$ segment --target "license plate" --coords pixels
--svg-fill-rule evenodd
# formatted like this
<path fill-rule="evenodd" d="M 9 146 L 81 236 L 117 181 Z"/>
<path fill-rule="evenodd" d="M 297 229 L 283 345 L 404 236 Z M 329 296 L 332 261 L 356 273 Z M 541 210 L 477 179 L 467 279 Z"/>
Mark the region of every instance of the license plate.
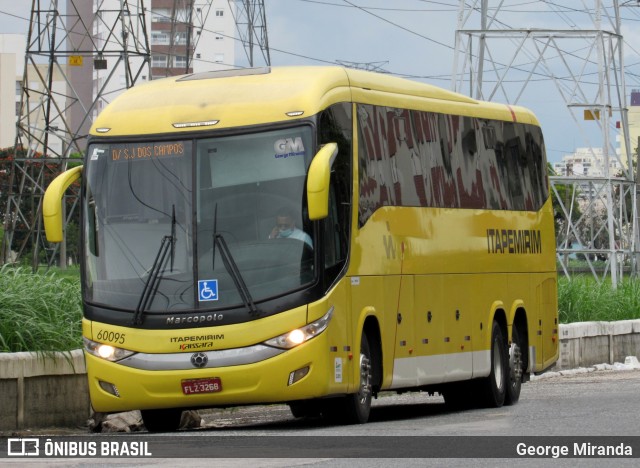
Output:
<path fill-rule="evenodd" d="M 220 392 L 222 390 L 221 379 L 217 377 L 209 378 L 182 380 L 181 384 L 184 395 Z"/>

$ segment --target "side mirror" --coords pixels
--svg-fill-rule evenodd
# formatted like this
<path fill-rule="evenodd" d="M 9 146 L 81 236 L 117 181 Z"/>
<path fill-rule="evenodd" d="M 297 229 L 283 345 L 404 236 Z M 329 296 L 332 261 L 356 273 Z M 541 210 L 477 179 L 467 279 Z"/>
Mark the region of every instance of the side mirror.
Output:
<path fill-rule="evenodd" d="M 309 170 L 307 180 L 307 202 L 309 219 L 314 220 L 324 219 L 328 216 L 330 178 L 331 167 L 338 152 L 338 147 L 336 143 L 327 143 L 317 152 L 312 161 Z"/>
<path fill-rule="evenodd" d="M 62 200 L 64 193 L 71 184 L 81 176 L 82 166 L 78 166 L 64 172 L 56 177 L 47 188 L 44 195 L 42 208 L 46 237 L 49 242 L 62 242 L 63 238 L 63 233 L 62 204 Z"/>

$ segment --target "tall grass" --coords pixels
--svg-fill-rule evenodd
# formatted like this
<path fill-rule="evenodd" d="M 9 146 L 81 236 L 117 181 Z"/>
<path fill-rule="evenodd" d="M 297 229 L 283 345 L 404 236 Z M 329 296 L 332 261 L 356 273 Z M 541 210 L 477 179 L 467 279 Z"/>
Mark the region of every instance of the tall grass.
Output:
<path fill-rule="evenodd" d="M 614 321 L 640 318 L 640 281 L 636 280 L 625 279 L 616 289 L 612 288 L 610 281 L 604 281 L 599 283 L 590 275 L 577 275 L 569 279 L 559 276 L 558 283 L 558 297 L 559 319 L 561 323 L 567 323 L 587 321 Z"/>
<path fill-rule="evenodd" d="M 65 351 L 81 348 L 81 311 L 80 282 L 77 276 L 60 277 L 54 273 L 42 274 L 32 274 L 29 270 L 4 265 L 0 270 L 0 352 L 39 351 Z"/>

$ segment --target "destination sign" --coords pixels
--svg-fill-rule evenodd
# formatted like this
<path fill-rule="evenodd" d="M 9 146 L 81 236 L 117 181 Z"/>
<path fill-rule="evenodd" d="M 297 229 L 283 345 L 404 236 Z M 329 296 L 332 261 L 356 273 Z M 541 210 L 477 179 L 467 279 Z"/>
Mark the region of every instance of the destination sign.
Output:
<path fill-rule="evenodd" d="M 183 157 L 187 152 L 190 142 L 181 141 L 175 142 L 158 142 L 152 143 L 146 142 L 142 143 L 115 145 L 111 145 L 110 150 L 110 159 L 115 162 L 161 158 L 179 157 Z"/>

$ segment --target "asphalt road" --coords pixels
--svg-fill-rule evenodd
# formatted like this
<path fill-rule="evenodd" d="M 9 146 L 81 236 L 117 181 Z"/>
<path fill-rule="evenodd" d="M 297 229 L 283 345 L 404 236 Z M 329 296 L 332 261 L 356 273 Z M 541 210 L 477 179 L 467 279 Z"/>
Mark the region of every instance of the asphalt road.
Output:
<path fill-rule="evenodd" d="M 155 466 L 272 467 L 277 466 L 379 467 L 385 466 L 536 466 L 637 466 L 640 455 L 640 370 L 626 371 L 602 371 L 537 379 L 524 385 L 519 403 L 509 407 L 460 411 L 449 411 L 441 398 L 420 393 L 386 394 L 375 400 L 369 424 L 354 426 L 335 426 L 318 419 L 294 419 L 286 406 L 278 405 L 202 411 L 204 428 L 157 436 L 142 433 L 122 434 L 119 440 L 153 441 L 160 437 L 162 447 L 175 447 L 176 453 L 196 453 L 209 447 L 235 445 L 240 452 L 213 452 L 214 459 L 107 459 L 93 460 L 92 465 Z M 543 444 L 559 446 L 572 444 L 574 440 L 596 444 L 599 436 L 608 436 L 607 443 L 632 447 L 634 458 L 530 458 L 514 453 L 508 458 L 469 457 L 469 447 L 474 444 L 487 445 L 484 436 L 491 436 L 490 443 L 499 457 L 514 450 L 516 443 L 534 447 Z M 29 461 L 31 466 L 87 466 L 86 461 L 40 459 Z M 312 441 L 311 445 L 320 443 L 324 450 L 312 452 L 313 457 L 296 455 L 295 440 Z M 436 454 L 442 448 L 449 458 L 401 458 L 414 452 L 402 452 L 408 447 L 420 455 L 428 445 Z M 346 443 L 354 447 L 353 458 L 344 458 Z M 100 433 L 95 440 L 108 436 Z M 286 454 L 287 447 L 293 451 Z"/>
<path fill-rule="evenodd" d="M 280 405 L 204 411 L 201 415 L 205 423 L 204 431 L 211 434 L 256 435 L 306 435 L 391 436 L 395 435 L 432 436 L 477 436 L 496 435 L 541 436 L 590 435 L 594 436 L 615 435 L 640 435 L 640 370 L 630 371 L 600 371 L 537 379 L 523 385 L 520 401 L 514 406 L 491 409 L 478 409 L 463 411 L 449 411 L 441 397 L 420 393 L 386 394 L 374 401 L 369 423 L 357 426 L 335 426 L 326 424 L 320 420 L 297 420 L 292 417 L 287 407 Z"/>

